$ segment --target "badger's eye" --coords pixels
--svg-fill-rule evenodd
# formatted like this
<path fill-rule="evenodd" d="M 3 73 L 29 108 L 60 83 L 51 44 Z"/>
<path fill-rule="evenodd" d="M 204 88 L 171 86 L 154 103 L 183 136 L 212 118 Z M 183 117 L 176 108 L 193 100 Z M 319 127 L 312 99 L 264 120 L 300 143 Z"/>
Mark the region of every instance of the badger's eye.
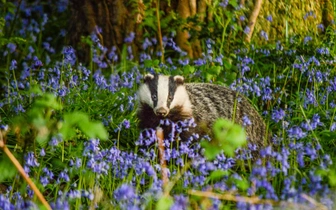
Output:
<path fill-rule="evenodd" d="M 155 101 L 157 100 L 157 96 L 156 95 L 152 95 L 152 100 Z"/>
<path fill-rule="evenodd" d="M 172 101 L 173 100 L 173 96 L 171 95 L 168 96 L 168 101 Z"/>

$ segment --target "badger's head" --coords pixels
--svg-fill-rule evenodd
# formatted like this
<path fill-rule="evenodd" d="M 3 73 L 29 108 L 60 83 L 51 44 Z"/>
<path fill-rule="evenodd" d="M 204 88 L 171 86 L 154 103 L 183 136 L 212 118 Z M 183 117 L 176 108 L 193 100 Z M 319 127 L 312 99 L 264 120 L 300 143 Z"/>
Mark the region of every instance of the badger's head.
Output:
<path fill-rule="evenodd" d="M 152 108 L 153 112 L 159 117 L 163 118 L 167 117 L 169 113 L 175 109 L 179 109 L 179 113 L 188 114 L 192 112 L 191 105 L 188 94 L 184 85 L 184 78 L 181 76 L 171 76 L 157 75 L 147 74 L 144 78 L 144 83 L 139 87 L 138 95 L 140 110 L 145 104 Z"/>

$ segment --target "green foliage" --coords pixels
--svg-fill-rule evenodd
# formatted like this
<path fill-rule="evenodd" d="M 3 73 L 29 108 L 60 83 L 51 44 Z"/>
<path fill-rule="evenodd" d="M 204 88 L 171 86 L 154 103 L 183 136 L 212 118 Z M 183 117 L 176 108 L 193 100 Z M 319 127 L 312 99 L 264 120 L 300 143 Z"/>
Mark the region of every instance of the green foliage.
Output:
<path fill-rule="evenodd" d="M 67 139 L 71 139 L 75 137 L 76 135 L 75 128 L 80 128 L 83 133 L 89 138 L 98 138 L 103 140 L 107 140 L 108 136 L 108 135 L 104 127 L 101 122 L 90 122 L 89 117 L 88 115 L 82 112 L 71 112 L 73 113 L 68 113 L 64 114 L 64 122 L 59 126 L 61 127 L 60 132 L 66 140 Z"/>
<path fill-rule="evenodd" d="M 213 131 L 214 137 L 212 141 L 208 142 L 204 140 L 201 142 L 201 146 L 205 149 L 205 155 L 209 160 L 213 160 L 221 151 L 225 151 L 223 152 L 230 157 L 233 157 L 236 149 L 241 147 L 246 144 L 246 135 L 244 129 L 239 125 L 233 123 L 232 121 L 224 119 L 218 119 L 213 126 Z"/>
<path fill-rule="evenodd" d="M 61 133 L 63 137 L 66 140 L 75 138 L 77 134 L 76 130 L 77 128 L 81 130 L 87 138 L 99 138 L 103 140 L 107 140 L 108 135 L 104 127 L 101 122 L 92 122 L 87 114 L 82 112 L 73 112 L 62 114 L 60 112 L 63 108 L 57 97 L 50 93 L 42 93 L 40 89 L 35 86 L 29 94 L 39 94 L 25 114 L 16 117 L 13 121 L 14 122 L 11 126 L 21 131 L 20 135 L 24 136 L 29 134 L 33 134 L 40 146 L 45 147 L 51 136 Z"/>
<path fill-rule="evenodd" d="M 170 209 L 170 208 L 173 204 L 174 201 L 173 200 L 170 196 L 163 196 L 157 201 L 156 208 L 154 209 L 159 210 L 166 210 Z"/>
<path fill-rule="evenodd" d="M 3 154 L 1 155 L 0 156 L 0 172 L 1 170 L 0 177 L 0 182 L 4 182 L 10 180 L 17 174 L 17 170 L 13 165 L 9 158 L 4 154 Z"/>

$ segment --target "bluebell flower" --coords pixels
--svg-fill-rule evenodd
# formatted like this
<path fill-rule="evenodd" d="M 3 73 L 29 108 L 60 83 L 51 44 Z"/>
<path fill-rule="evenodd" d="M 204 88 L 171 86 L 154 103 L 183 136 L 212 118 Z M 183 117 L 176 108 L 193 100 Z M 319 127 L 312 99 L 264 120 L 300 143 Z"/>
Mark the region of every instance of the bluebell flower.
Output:
<path fill-rule="evenodd" d="M 9 53 L 12 53 L 16 51 L 17 45 L 14 43 L 8 43 L 7 46 L 8 51 L 9 49 Z"/>
<path fill-rule="evenodd" d="M 268 15 L 266 18 L 266 20 L 268 20 L 270 22 L 274 21 L 273 20 L 273 19 L 272 15 Z"/>
<path fill-rule="evenodd" d="M 132 50 L 132 48 L 129 44 L 129 46 L 127 46 L 128 57 L 127 57 L 129 60 L 133 60 L 134 58 Z"/>
<path fill-rule="evenodd" d="M 60 184 L 62 182 L 66 182 L 66 183 L 70 182 L 70 178 L 68 174 L 68 170 L 66 169 L 62 171 L 61 171 L 57 178 L 56 183 Z"/>
<path fill-rule="evenodd" d="M 63 139 L 61 135 L 59 134 L 60 135 L 52 136 L 50 142 L 49 140 L 49 145 L 53 147 L 56 146 L 63 141 Z"/>
<path fill-rule="evenodd" d="M 135 37 L 135 33 L 133 32 L 131 32 L 124 40 L 125 43 L 132 43 Z"/>
<path fill-rule="evenodd" d="M 272 89 L 268 87 L 264 88 L 266 89 L 263 89 L 262 98 L 263 101 L 272 100 L 273 96 L 272 95 Z"/>
<path fill-rule="evenodd" d="M 65 37 L 67 33 L 68 32 L 64 29 L 61 29 L 59 33 L 59 34 L 61 37 Z"/>
<path fill-rule="evenodd" d="M 240 21 L 245 21 L 246 19 L 247 18 L 243 15 L 239 16 L 239 18 Z"/>
<path fill-rule="evenodd" d="M 225 1 L 221 1 L 219 4 L 219 6 L 222 6 L 220 7 L 226 8 L 228 6 L 229 2 L 229 0 L 223 0 Z"/>
<path fill-rule="evenodd" d="M 67 96 L 66 95 L 68 91 L 68 88 L 67 88 L 64 86 L 62 86 L 58 91 L 57 95 L 61 97 Z"/>
<path fill-rule="evenodd" d="M 97 86 L 101 89 L 106 89 L 107 85 L 106 79 L 105 78 L 102 74 L 100 70 L 99 70 L 95 72 L 93 76 L 95 82 Z"/>
<path fill-rule="evenodd" d="M 183 59 L 185 60 L 180 59 L 178 60 L 179 64 L 182 64 L 180 65 L 185 66 L 189 64 L 189 59 L 187 58 Z"/>
<path fill-rule="evenodd" d="M 318 30 L 319 28 L 323 33 L 325 31 L 325 27 L 323 23 L 321 23 L 317 25 Z"/>
<path fill-rule="evenodd" d="M 323 55 L 329 55 L 330 53 L 330 52 L 329 48 L 325 47 L 320 47 L 322 48 L 317 48 L 316 51 L 318 54 Z"/>
<path fill-rule="evenodd" d="M 306 36 L 304 39 L 304 44 L 306 44 L 310 42 L 311 40 L 312 42 L 312 37 L 310 36 Z"/>
<path fill-rule="evenodd" d="M 187 197 L 183 195 L 175 195 L 174 198 L 174 203 L 170 208 L 170 210 L 175 210 L 186 209 L 188 208 L 189 200 L 188 202 L 188 197 Z"/>
<path fill-rule="evenodd" d="M 70 46 L 66 46 L 65 48 L 64 46 L 62 53 L 64 57 L 64 61 L 63 59 L 65 65 L 69 65 L 73 66 L 75 64 L 76 60 L 75 50 Z"/>
<path fill-rule="evenodd" d="M 314 12 L 315 11 L 310 10 L 312 11 L 309 11 L 305 14 L 303 18 L 304 18 L 305 21 L 308 17 L 310 17 L 316 18 L 316 16 Z"/>
<path fill-rule="evenodd" d="M 313 89 L 312 91 L 308 89 L 306 89 L 305 94 L 306 92 L 304 103 L 304 108 L 308 107 L 306 106 L 310 104 L 312 104 L 315 108 L 318 104 L 317 101 L 315 97 Z"/>
<path fill-rule="evenodd" d="M 113 46 L 110 51 L 108 55 L 109 60 L 113 60 L 111 61 L 116 62 L 118 61 L 118 55 L 116 51 L 117 51 L 117 48 L 114 46 Z"/>
<path fill-rule="evenodd" d="M 66 210 L 70 210 L 70 203 L 69 205 L 68 200 L 62 199 L 58 198 L 55 202 L 51 202 L 50 205 L 52 209 L 59 209 Z"/>
<path fill-rule="evenodd" d="M 301 128 L 297 126 L 294 126 L 292 127 L 287 130 L 288 134 L 289 137 L 292 138 L 297 139 L 301 139 L 305 137 L 306 135 L 306 133 L 302 131 L 302 129 Z"/>
<path fill-rule="evenodd" d="M 13 70 L 17 69 L 17 61 L 16 60 L 12 60 L 10 65 L 9 69 L 13 71 Z"/>
<path fill-rule="evenodd" d="M 17 209 L 15 207 L 7 197 L 2 194 L 0 194 L 0 209 L 7 210 L 13 210 Z"/>
<path fill-rule="evenodd" d="M 335 123 L 334 121 L 330 127 L 330 131 L 335 131 L 336 129 L 336 121 Z"/>
<path fill-rule="evenodd" d="M 145 50 L 149 47 L 153 45 L 151 41 L 146 37 L 142 45 L 142 48 Z"/>
<path fill-rule="evenodd" d="M 282 120 L 283 118 L 284 120 L 285 115 L 285 111 L 282 109 L 281 108 L 273 110 L 272 115 L 272 120 L 276 122 L 278 122 Z"/>
<path fill-rule="evenodd" d="M 266 32 L 262 30 L 260 33 L 260 35 L 264 40 L 268 41 L 269 37 L 268 39 L 268 35 L 267 32 Z"/>
<path fill-rule="evenodd" d="M 246 127 L 252 125 L 252 124 L 248 116 L 246 115 L 244 115 L 242 119 L 243 121 L 243 126 Z"/>
<path fill-rule="evenodd" d="M 247 34 L 249 34 L 250 30 L 250 27 L 246 26 L 244 29 L 244 33 Z"/>
<path fill-rule="evenodd" d="M 45 150 L 44 148 L 41 148 L 40 152 L 40 156 L 44 157 L 46 155 Z"/>
<path fill-rule="evenodd" d="M 81 79 L 84 80 L 84 81 L 88 79 L 91 73 L 91 71 L 84 66 L 81 65 L 83 64 L 79 64 L 78 68 L 81 72 L 83 76 L 82 77 Z"/>
<path fill-rule="evenodd" d="M 309 157 L 311 159 L 309 160 L 313 160 L 317 159 L 318 156 L 317 151 L 312 144 L 308 143 L 304 148 L 305 155 Z"/>
<path fill-rule="evenodd" d="M 132 201 L 136 196 L 134 187 L 129 185 L 130 184 L 122 184 L 121 186 L 114 191 L 114 198 L 118 201 L 128 201 L 126 200 Z"/>
<path fill-rule="evenodd" d="M 17 106 L 13 106 L 15 107 L 13 108 L 15 113 L 17 114 L 26 112 L 27 111 L 23 108 L 22 104 L 18 104 Z"/>
<path fill-rule="evenodd" d="M 197 66 L 201 66 L 206 64 L 206 60 L 203 58 L 199 58 L 193 61 L 193 63 Z"/>
<path fill-rule="evenodd" d="M 41 60 L 40 61 L 36 55 L 35 57 L 34 55 L 33 60 L 34 61 L 32 67 L 34 69 L 38 69 L 43 66 L 43 64 Z"/>

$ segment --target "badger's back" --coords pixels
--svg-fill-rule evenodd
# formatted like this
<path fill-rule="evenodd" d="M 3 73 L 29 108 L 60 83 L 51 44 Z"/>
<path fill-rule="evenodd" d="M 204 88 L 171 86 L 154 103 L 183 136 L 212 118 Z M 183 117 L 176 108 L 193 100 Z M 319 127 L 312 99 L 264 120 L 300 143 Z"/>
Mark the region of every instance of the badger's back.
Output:
<path fill-rule="evenodd" d="M 226 87 L 207 83 L 187 83 L 185 86 L 189 96 L 193 109 L 193 116 L 199 127 L 198 132 L 204 132 L 204 129 L 210 130 L 214 121 L 219 118 L 232 119 L 235 112 L 235 122 L 241 125 L 244 125 L 243 118 L 245 115 L 251 121 L 251 125 L 245 125 L 245 129 L 248 137 L 252 142 L 262 146 L 266 130 L 263 120 L 259 114 L 246 98 L 238 94 L 234 91 Z"/>

